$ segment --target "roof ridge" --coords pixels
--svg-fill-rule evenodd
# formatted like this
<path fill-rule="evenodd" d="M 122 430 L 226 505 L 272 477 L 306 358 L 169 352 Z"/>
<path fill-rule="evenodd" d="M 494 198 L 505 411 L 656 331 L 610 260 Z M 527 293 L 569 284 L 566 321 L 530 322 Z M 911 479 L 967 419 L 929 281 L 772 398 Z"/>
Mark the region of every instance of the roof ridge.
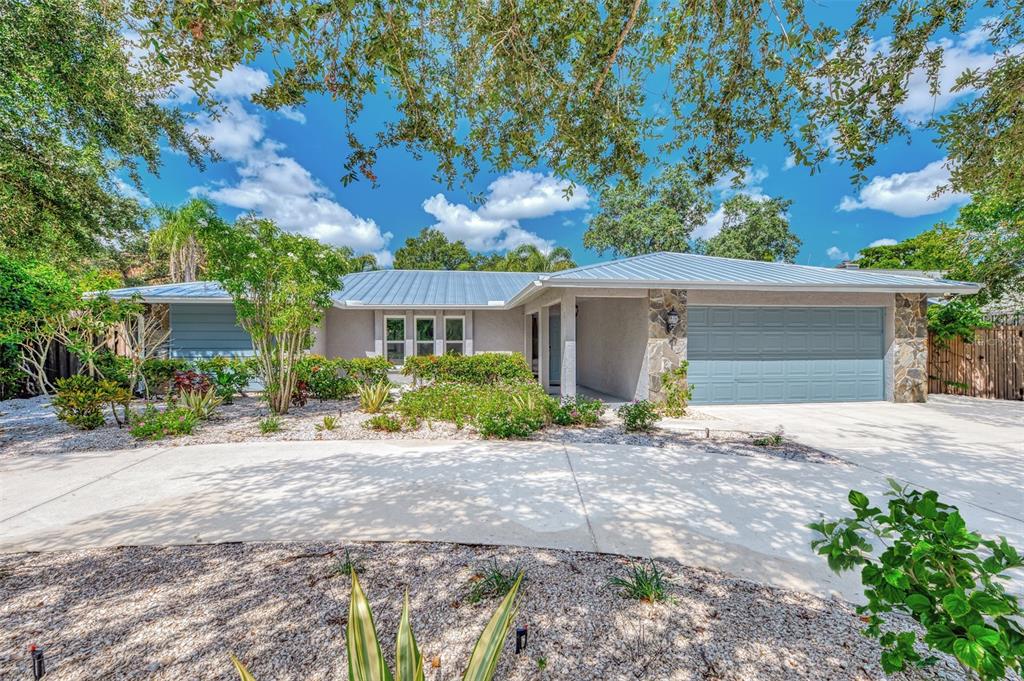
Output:
<path fill-rule="evenodd" d="M 669 251 L 657 251 L 653 252 L 618 258 L 614 258 L 608 261 L 602 261 L 555 272 L 537 274 L 548 275 L 548 278 L 556 277 L 564 274 L 577 272 L 603 266 L 608 266 L 614 264 L 622 263 L 664 254 L 674 254 L 683 255 L 685 254 Z"/>

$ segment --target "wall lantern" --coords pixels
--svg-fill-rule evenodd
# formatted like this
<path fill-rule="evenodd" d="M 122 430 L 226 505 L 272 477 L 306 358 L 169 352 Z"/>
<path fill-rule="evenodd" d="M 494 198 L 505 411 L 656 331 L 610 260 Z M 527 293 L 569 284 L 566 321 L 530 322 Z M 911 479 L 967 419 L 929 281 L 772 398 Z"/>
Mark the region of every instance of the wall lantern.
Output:
<path fill-rule="evenodd" d="M 671 333 L 678 325 L 680 321 L 680 316 L 674 308 L 670 309 L 666 317 L 666 326 L 669 333 Z"/>

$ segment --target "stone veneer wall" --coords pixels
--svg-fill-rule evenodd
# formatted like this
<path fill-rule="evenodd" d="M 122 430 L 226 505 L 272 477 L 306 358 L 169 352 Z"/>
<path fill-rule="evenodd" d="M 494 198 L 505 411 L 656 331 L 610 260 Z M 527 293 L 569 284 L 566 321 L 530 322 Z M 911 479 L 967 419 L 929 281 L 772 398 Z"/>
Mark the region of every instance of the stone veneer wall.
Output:
<path fill-rule="evenodd" d="M 907 294 L 895 293 L 895 300 L 893 374 L 893 401 L 898 402 L 925 402 L 927 398 L 927 302 L 925 294 Z"/>
<path fill-rule="evenodd" d="M 687 294 L 686 290 L 670 289 L 651 289 L 648 296 L 649 306 L 648 336 L 646 354 L 649 399 L 656 401 L 663 399 L 661 377 L 662 373 L 679 365 L 680 361 L 685 360 L 687 355 Z M 667 330 L 667 314 L 674 309 L 679 316 L 679 323 L 670 334 Z"/>

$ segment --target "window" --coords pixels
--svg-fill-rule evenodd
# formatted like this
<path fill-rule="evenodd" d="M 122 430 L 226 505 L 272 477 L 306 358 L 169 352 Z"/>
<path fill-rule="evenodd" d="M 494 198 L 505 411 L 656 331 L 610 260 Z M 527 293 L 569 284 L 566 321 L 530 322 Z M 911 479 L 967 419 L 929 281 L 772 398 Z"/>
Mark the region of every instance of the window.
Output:
<path fill-rule="evenodd" d="M 465 330 L 465 321 L 464 317 L 445 317 L 445 327 L 444 350 L 445 354 L 451 354 L 460 355 L 464 354 Z"/>
<path fill-rule="evenodd" d="M 403 364 L 405 355 L 405 317 L 385 317 L 386 344 L 386 356 L 388 360 L 397 365 Z"/>
<path fill-rule="evenodd" d="M 434 354 L 434 342 L 435 336 L 434 325 L 435 321 L 433 317 L 418 317 L 415 319 L 416 343 L 416 355 L 430 355 Z"/>

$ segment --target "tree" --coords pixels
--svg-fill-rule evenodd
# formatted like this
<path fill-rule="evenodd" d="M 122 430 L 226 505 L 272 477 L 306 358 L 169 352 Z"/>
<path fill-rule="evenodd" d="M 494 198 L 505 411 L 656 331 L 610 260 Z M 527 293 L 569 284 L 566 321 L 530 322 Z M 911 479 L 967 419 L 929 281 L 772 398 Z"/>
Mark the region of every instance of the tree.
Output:
<path fill-rule="evenodd" d="M 394 264 L 395 269 L 434 270 L 461 270 L 474 269 L 474 259 L 463 241 L 459 240 L 452 242 L 439 230 L 432 228 L 424 228 L 418 236 L 406 238 L 405 245 L 395 251 Z"/>
<path fill-rule="evenodd" d="M 190 282 L 197 281 L 198 275 L 204 264 L 205 255 L 198 241 L 199 235 L 206 226 L 217 221 L 224 222 L 217 214 L 213 203 L 205 199 L 194 198 L 178 208 L 161 207 L 157 209 L 161 219 L 160 226 L 150 235 L 150 251 L 155 260 L 160 255 L 167 254 L 171 282 Z"/>
<path fill-rule="evenodd" d="M 143 210 L 118 175 L 124 174 L 138 186 L 140 169 L 157 172 L 161 143 L 185 153 L 192 162 L 199 163 L 206 146 L 187 126 L 186 114 L 163 101 L 178 76 L 169 66 L 156 62 L 134 66 L 123 30 L 126 17 L 122 3 L 93 0 L 0 0 L 0 243 L 11 252 L 65 262 L 100 251 L 105 242 L 139 229 L 144 220 Z"/>
<path fill-rule="evenodd" d="M 645 184 L 627 179 L 602 193 L 598 212 L 591 220 L 583 239 L 584 246 L 596 249 L 600 255 L 609 249 L 616 255 L 632 256 L 659 251 L 688 252 L 691 233 L 704 222 L 712 206 L 706 192 L 695 184 L 682 166 L 674 166 Z"/>
<path fill-rule="evenodd" d="M 794 262 L 802 242 L 797 236 L 790 231 L 787 211 L 792 202 L 784 199 L 772 198 L 761 200 L 740 193 L 723 202 L 723 225 L 720 232 L 698 246 L 697 250 L 707 255 L 773 262 Z"/>
<path fill-rule="evenodd" d="M 312 342 L 312 329 L 320 324 L 332 302 L 331 294 L 342 289 L 342 277 L 352 270 L 351 251 L 328 246 L 314 239 L 281 230 L 270 220 L 245 215 L 232 226 L 220 221 L 207 222 L 202 228 L 200 241 L 208 256 L 208 272 L 232 297 L 239 325 L 249 333 L 262 374 L 269 405 L 275 413 L 287 413 L 297 381 L 296 362 Z"/>
<path fill-rule="evenodd" d="M 953 188 L 970 191 L 992 186 L 1014 194 L 1024 180 L 1016 170 L 1024 148 L 1024 56 L 1016 47 L 1024 38 L 1024 6 L 1007 0 L 968 0 L 960 3 L 862 1 L 849 28 L 818 20 L 815 4 L 799 0 L 771 3 L 725 0 L 709 3 L 580 0 L 465 3 L 448 0 L 425 0 L 413 6 L 372 0 L 239 3 L 160 3 L 134 0 L 136 23 L 167 62 L 186 72 L 205 96 L 220 73 L 265 51 L 290 55 L 257 101 L 271 107 L 301 104 L 311 95 L 328 95 L 342 102 L 348 136 L 343 180 L 373 179 L 380 149 L 399 147 L 436 157 L 439 177 L 474 176 L 482 159 L 498 172 L 545 163 L 561 177 L 578 177 L 591 186 L 602 186 L 616 174 L 634 180 L 651 159 L 678 151 L 703 185 L 729 173 L 742 173 L 751 163 L 747 150 L 754 141 L 781 138 L 797 163 L 815 168 L 832 155 L 851 164 L 857 181 L 874 162 L 876 149 L 916 125 L 904 113 L 911 77 L 923 73 L 931 92 L 941 92 L 947 35 L 961 36 L 978 13 L 994 17 L 982 38 L 997 56 L 992 65 L 965 72 L 956 85 L 977 94 L 944 116 L 928 121 L 953 160 Z M 396 99 L 396 115 L 377 127 L 362 125 L 365 98 L 384 89 Z"/>
<path fill-rule="evenodd" d="M 547 252 L 542 251 L 539 247 L 533 244 L 523 244 L 479 268 L 482 269 L 515 272 L 554 272 L 574 268 L 576 264 L 569 249 L 565 247 L 554 247 Z"/>
<path fill-rule="evenodd" d="M 962 229 L 943 223 L 938 223 L 924 232 L 895 244 L 867 247 L 861 250 L 856 262 L 862 269 L 904 269 L 947 272 L 958 271 L 968 267 L 966 245 Z"/>

